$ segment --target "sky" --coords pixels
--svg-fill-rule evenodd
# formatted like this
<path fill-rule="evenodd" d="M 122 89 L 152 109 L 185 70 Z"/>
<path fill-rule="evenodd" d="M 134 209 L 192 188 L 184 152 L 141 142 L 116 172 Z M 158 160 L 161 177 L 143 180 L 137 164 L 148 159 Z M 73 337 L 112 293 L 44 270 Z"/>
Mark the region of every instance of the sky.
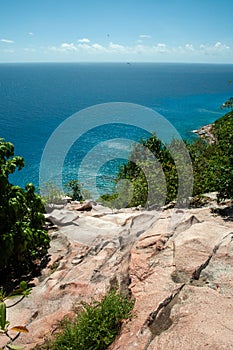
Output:
<path fill-rule="evenodd" d="M 233 0 L 227 0 L 87 0 L 0 0 L 0 62 L 170 62 L 215 63 L 233 63 Z"/>

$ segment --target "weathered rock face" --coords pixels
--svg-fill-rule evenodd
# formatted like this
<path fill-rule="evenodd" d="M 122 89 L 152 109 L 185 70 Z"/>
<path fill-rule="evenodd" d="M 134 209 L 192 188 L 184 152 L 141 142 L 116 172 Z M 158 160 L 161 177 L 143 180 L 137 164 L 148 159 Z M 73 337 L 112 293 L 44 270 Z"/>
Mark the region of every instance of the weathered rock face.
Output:
<path fill-rule="evenodd" d="M 28 326 L 29 334 L 21 335 L 17 344 L 24 344 L 26 349 L 31 349 L 35 344 L 42 343 L 45 337 L 55 330 L 59 322 L 66 314 L 72 314 L 73 306 L 84 300 L 89 301 L 93 298 L 99 299 L 110 286 L 125 292 L 130 291 L 135 299 L 134 318 L 125 324 L 120 335 L 111 347 L 112 350 L 146 349 L 150 350 L 197 349 L 233 349 L 233 241 L 233 223 L 211 214 L 210 209 L 177 210 L 176 208 L 161 212 L 153 211 L 141 211 L 128 209 L 116 211 L 92 204 L 92 209 L 87 212 L 80 211 L 80 206 L 71 206 L 49 213 L 49 219 L 59 227 L 59 231 L 53 233 L 50 252 L 51 256 L 50 263 L 39 279 L 34 281 L 36 285 L 33 289 L 31 295 L 9 311 L 8 318 L 12 326 L 20 324 Z M 5 343 L 2 336 L 0 347 Z"/>
<path fill-rule="evenodd" d="M 113 350 L 124 349 L 146 349 L 150 350 L 185 349 L 233 349 L 233 333 L 232 323 L 233 301 L 232 297 L 233 291 L 233 227 L 232 222 L 225 222 L 221 219 L 211 215 L 209 209 L 186 210 L 181 221 L 169 229 L 169 212 L 163 213 L 151 230 L 144 233 L 135 244 L 131 251 L 131 258 L 130 269 L 131 283 L 130 287 L 136 300 L 135 309 L 136 318 L 124 328 L 121 335 L 112 347 Z"/>

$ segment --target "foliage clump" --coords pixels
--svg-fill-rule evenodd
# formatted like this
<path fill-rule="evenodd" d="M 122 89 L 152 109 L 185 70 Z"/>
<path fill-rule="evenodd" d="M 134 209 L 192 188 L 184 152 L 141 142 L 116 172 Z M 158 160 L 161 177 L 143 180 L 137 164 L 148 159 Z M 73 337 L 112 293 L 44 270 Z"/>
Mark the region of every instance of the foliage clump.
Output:
<path fill-rule="evenodd" d="M 36 194 L 33 184 L 28 184 L 25 189 L 14 185 L 9 181 L 9 177 L 16 169 L 21 170 L 24 166 L 24 161 L 22 157 L 14 156 L 14 147 L 12 143 L 0 139 L 0 271 L 6 269 L 12 269 L 25 272 L 29 271 L 32 267 L 35 260 L 40 259 L 45 255 L 49 246 L 49 237 L 47 232 L 44 228 L 45 220 L 44 213 L 45 211 L 43 203 L 39 195 Z"/>
<path fill-rule="evenodd" d="M 230 97 L 229 99 L 220 106 L 220 109 L 226 108 L 230 108 L 232 112 L 233 110 L 233 97 Z"/>
<path fill-rule="evenodd" d="M 144 152 L 137 145 L 133 150 L 130 160 L 119 169 L 117 181 L 127 180 L 122 191 L 123 195 L 122 199 L 117 192 L 111 195 L 105 195 L 100 198 L 104 204 L 108 204 L 109 202 L 118 207 L 125 206 L 145 206 L 145 204 L 161 206 L 161 204 L 177 200 L 179 190 L 182 185 L 187 188 L 188 182 L 185 184 L 180 182 L 179 170 L 183 173 L 183 183 L 185 178 L 186 166 L 184 161 L 181 169 L 178 169 L 176 165 L 179 161 L 179 157 L 182 157 L 181 146 L 178 140 L 172 140 L 171 145 L 165 145 L 154 135 L 153 135 L 146 140 L 142 140 L 142 145 L 153 154 L 160 164 L 160 168 L 153 167 L 154 160 L 147 161 Z M 203 139 L 197 139 L 191 143 L 185 142 L 186 147 L 191 159 L 193 174 L 193 196 L 198 196 L 205 193 L 218 191 L 218 201 L 222 200 L 226 198 L 233 199 L 233 111 L 227 114 L 213 123 L 211 130 L 216 142 L 210 143 Z M 161 172 L 164 172 L 165 188 L 162 179 Z M 178 151 L 172 154 L 169 151 L 170 149 Z M 178 160 L 174 162 L 174 154 Z M 149 190 L 148 184 L 152 184 Z M 133 161 L 137 158 L 137 162 Z M 189 180 L 187 174 L 187 182 Z"/>
<path fill-rule="evenodd" d="M 132 310 L 134 302 L 129 300 L 124 296 L 113 291 L 109 291 L 102 301 L 89 304 L 83 302 L 83 310 L 79 312 L 75 320 L 73 321 L 63 321 L 63 331 L 57 335 L 55 340 L 40 348 L 40 349 L 61 350 L 105 350 L 114 340 L 119 333 L 123 321 L 131 317 L 132 317 Z"/>
<path fill-rule="evenodd" d="M 127 206 L 150 205 L 155 205 L 160 206 L 167 202 L 171 201 L 177 195 L 178 183 L 178 176 L 174 160 L 171 155 L 167 147 L 153 134 L 150 138 L 141 141 L 142 147 L 140 145 L 136 145 L 131 155 L 129 162 L 121 167 L 119 171 L 117 181 L 125 179 L 129 180 L 132 186 L 131 189 L 131 198 Z M 124 193 L 128 193 L 130 188 L 129 186 L 125 186 Z M 147 156 L 148 151 L 153 157 Z"/>
<path fill-rule="evenodd" d="M 112 195 L 106 195 L 101 197 L 102 202 L 107 204 L 109 202 L 115 204 L 119 207 L 125 206 L 130 207 L 138 206 L 147 207 L 155 207 L 159 208 L 165 204 L 170 202 L 179 197 L 179 204 L 182 205 L 186 202 L 190 192 L 190 186 L 192 186 L 192 180 L 189 175 L 193 172 L 190 166 L 191 162 L 188 153 L 185 147 L 185 143 L 181 140 L 173 139 L 170 144 L 165 145 L 157 137 L 155 133 L 147 139 L 141 141 L 141 144 L 136 144 L 133 150 L 130 158 L 128 162 L 120 167 L 116 181 L 125 184 L 121 190 L 122 195 L 121 198 L 117 192 Z M 179 178 L 182 172 L 182 184 Z"/>

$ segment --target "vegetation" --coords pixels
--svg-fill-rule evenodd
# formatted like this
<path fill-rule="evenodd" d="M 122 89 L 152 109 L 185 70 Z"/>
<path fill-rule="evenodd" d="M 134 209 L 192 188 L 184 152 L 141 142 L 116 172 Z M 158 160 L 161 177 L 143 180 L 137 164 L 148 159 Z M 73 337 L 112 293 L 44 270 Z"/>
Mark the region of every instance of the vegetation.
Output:
<path fill-rule="evenodd" d="M 71 322 L 67 320 L 63 321 L 63 331 L 58 334 L 54 340 L 49 342 L 50 341 L 39 349 L 56 350 L 102 350 L 107 349 L 110 344 L 112 343 L 119 332 L 122 324 L 122 321 L 132 317 L 132 310 L 134 302 L 129 300 L 121 294 L 118 294 L 114 291 L 110 291 L 103 299 L 101 302 L 94 302 L 90 304 L 83 303 L 83 310 L 79 312 L 75 320 Z"/>
<path fill-rule="evenodd" d="M 25 189 L 10 183 L 9 177 L 16 169 L 21 170 L 24 165 L 23 157 L 14 156 L 14 145 L 0 138 L 0 272 L 12 269 L 25 272 L 31 269 L 35 261 L 42 259 L 45 255 L 49 246 L 49 236 L 44 227 L 45 222 L 43 201 L 36 193 L 33 184 L 28 184 Z M 184 183 L 179 183 L 179 170 L 186 176 L 186 166 L 181 149 L 181 141 L 173 139 L 170 145 L 164 145 L 154 134 L 146 140 L 142 140 L 141 145 L 136 145 L 132 152 L 130 160 L 119 169 L 117 182 L 121 184 L 119 191 L 111 195 L 102 196 L 102 201 L 116 207 L 145 205 L 154 206 L 159 206 L 177 199 L 179 187 L 188 188 L 183 176 Z M 49 341 L 39 349 L 57 350 L 76 350 L 105 350 L 112 343 L 119 332 L 122 322 L 132 316 L 133 302 L 112 290 L 99 302 L 83 303 L 83 308 L 73 321 L 65 320 L 62 324 L 62 331 L 51 341 Z M 193 188 L 193 195 L 198 197 L 198 203 L 203 203 L 198 196 L 207 192 L 217 191 L 219 201 L 227 198 L 233 199 L 233 110 L 212 124 L 211 132 L 214 137 L 214 142 L 210 143 L 200 138 L 191 143 L 185 143 L 191 158 L 194 179 Z M 9 334 L 9 323 L 6 318 L 6 312 L 7 308 L 5 300 L 20 295 L 25 298 L 30 292 L 24 281 L 17 290 L 7 295 L 0 289 L 0 333 L 8 338 L 5 348 L 12 349 L 21 349 L 13 344 L 21 332 L 28 332 L 24 326 L 17 326 L 10 329 L 18 333 L 13 339 Z M 72 180 L 66 187 L 72 200 L 82 200 L 83 198 L 78 180 Z M 47 184 L 47 203 L 53 202 L 62 196 L 53 185 Z M 233 108 L 233 102 L 232 98 L 223 104 L 223 108 Z M 180 200 L 185 200 L 186 191 L 183 191 Z M 183 164 L 181 169 L 178 169 L 179 164 Z"/>
<path fill-rule="evenodd" d="M 177 198 L 178 194 L 179 186 L 183 186 L 179 200 L 180 204 L 184 204 L 187 199 L 187 187 L 189 192 L 189 183 L 190 167 L 187 160 L 185 160 L 184 149 L 184 145 L 183 141 L 173 140 L 170 145 L 164 145 L 154 134 L 146 140 L 141 141 L 142 147 L 136 145 L 131 155 L 129 162 L 120 167 L 116 182 L 126 179 L 127 181 L 121 191 L 124 195 L 122 198 L 117 192 L 112 195 L 106 195 L 101 197 L 102 202 L 106 203 L 110 202 L 116 205 L 116 207 L 129 206 L 153 206 L 160 207 L 165 204 L 172 201 Z M 179 170 L 183 175 L 183 184 L 179 184 Z M 170 153 L 171 148 L 173 154 Z"/>
<path fill-rule="evenodd" d="M 125 193 L 125 202 L 127 202 L 127 196 L 130 200 L 127 206 L 150 205 L 155 205 L 160 206 L 164 204 L 165 200 L 170 201 L 177 195 L 178 183 L 178 176 L 174 161 L 168 149 L 154 134 L 146 140 L 142 140 L 142 147 L 138 146 L 135 146 L 130 159 L 128 163 L 122 166 L 119 171 L 117 181 L 126 179 L 132 184 L 131 188 L 126 182 L 126 185 L 122 192 Z M 150 153 L 148 157 L 148 149 Z M 148 194 L 150 194 L 149 199 Z"/>
<path fill-rule="evenodd" d="M 64 193 L 58 189 L 56 185 L 52 182 L 46 182 L 48 183 L 44 183 L 42 188 L 40 189 L 40 193 L 44 203 L 46 206 L 49 205 L 53 206 L 55 204 L 59 204 L 62 202 L 62 198 L 64 195 Z"/>
<path fill-rule="evenodd" d="M 64 202 L 64 197 L 66 196 L 70 197 L 72 201 L 78 201 L 82 202 L 85 198 L 90 198 L 90 192 L 82 187 L 77 179 L 75 179 L 70 181 L 64 185 L 66 191 L 64 191 L 60 189 L 52 182 L 48 182 L 43 184 L 43 187 L 40 188 L 40 193 L 42 197 L 43 201 L 46 206 L 46 210 L 49 207 L 53 208 L 54 204 L 60 204 Z"/>
<path fill-rule="evenodd" d="M 159 139 L 153 134 L 150 138 L 141 142 L 144 147 L 140 149 L 137 145 L 133 151 L 130 160 L 120 168 L 118 175 L 117 181 L 126 179 L 127 183 L 123 189 L 124 197 L 120 197 L 118 193 L 111 195 L 107 195 L 100 197 L 103 203 L 111 203 L 117 207 L 128 206 L 149 205 L 154 205 L 161 206 L 161 204 L 170 202 L 177 199 L 179 187 L 185 184 L 179 183 L 178 170 L 173 155 L 170 154 L 169 149 L 177 149 L 176 159 L 182 158 L 182 153 L 179 154 L 180 145 L 178 140 L 173 140 L 170 145 L 163 145 Z M 233 199 L 233 110 L 213 123 L 211 132 L 217 141 L 210 143 L 200 138 L 190 144 L 186 142 L 186 146 L 191 158 L 192 164 L 194 181 L 193 186 L 193 196 L 197 196 L 208 192 L 217 191 L 219 201 L 226 198 Z M 144 148 L 151 152 L 161 165 L 153 168 L 154 160 L 148 160 L 145 155 Z M 181 171 L 185 174 L 185 162 Z M 185 198 L 185 190 L 183 193 Z M 161 174 L 163 171 L 164 177 Z"/>
<path fill-rule="evenodd" d="M 9 182 L 9 175 L 13 173 L 16 169 L 21 170 L 24 165 L 24 161 L 22 157 L 14 156 L 14 147 L 12 143 L 0 139 L 0 196 L 1 200 L 0 205 L 0 271 L 8 269 L 13 269 L 22 272 L 26 272 L 31 269 L 35 260 L 41 259 L 46 253 L 49 246 L 49 237 L 47 231 L 43 228 L 45 223 L 43 202 L 39 196 L 35 193 L 35 189 L 32 184 L 28 184 L 25 189 L 14 185 Z"/>
<path fill-rule="evenodd" d="M 230 108 L 232 112 L 233 108 L 233 97 L 231 97 L 219 107 L 222 109 L 225 108 Z"/>
<path fill-rule="evenodd" d="M 218 141 L 217 148 L 216 146 L 216 151 L 218 154 L 218 159 L 220 171 L 220 175 L 218 179 L 218 185 L 217 189 L 219 193 L 219 200 L 227 198 L 229 199 L 233 199 L 233 111 L 232 111 L 216 121 L 213 126 L 212 130 L 214 134 Z"/>
<path fill-rule="evenodd" d="M 68 192 L 67 193 L 68 196 L 74 201 L 81 201 L 83 200 L 83 196 L 81 192 L 81 187 L 78 181 L 79 180 L 72 180 L 65 185 L 65 186 Z"/>

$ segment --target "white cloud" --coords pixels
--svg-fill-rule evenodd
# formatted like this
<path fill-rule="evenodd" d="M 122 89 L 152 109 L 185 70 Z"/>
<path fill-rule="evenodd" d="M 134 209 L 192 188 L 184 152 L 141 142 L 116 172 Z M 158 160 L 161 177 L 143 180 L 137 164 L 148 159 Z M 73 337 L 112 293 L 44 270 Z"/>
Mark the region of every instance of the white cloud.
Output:
<path fill-rule="evenodd" d="M 152 38 L 151 35 L 143 34 L 139 35 L 139 38 L 142 39 L 148 39 Z"/>
<path fill-rule="evenodd" d="M 153 47 L 156 52 L 163 53 L 168 53 L 170 51 L 166 44 L 162 43 L 158 43 L 157 45 Z"/>
<path fill-rule="evenodd" d="M 76 52 L 85 52 L 89 54 L 91 53 L 95 53 L 108 52 L 107 48 L 97 43 L 92 44 L 92 45 L 85 43 L 80 43 L 76 45 L 73 43 L 63 43 L 58 47 L 54 46 L 50 46 L 48 49 L 51 51 L 62 52 L 71 52 L 69 53 Z"/>
<path fill-rule="evenodd" d="M 118 44 L 116 44 L 112 42 L 111 43 L 110 41 L 109 46 L 108 48 L 112 51 L 123 52 L 127 51 L 127 49 L 124 45 Z"/>
<path fill-rule="evenodd" d="M 75 43 L 62 43 L 60 49 L 64 51 L 77 51 L 77 49 L 75 45 L 73 44 Z"/>
<path fill-rule="evenodd" d="M 77 45 L 77 48 L 84 49 L 85 49 L 89 50 L 91 47 L 91 45 L 85 43 L 81 43 Z"/>
<path fill-rule="evenodd" d="M 201 44 L 200 47 L 200 51 L 204 52 L 207 55 L 214 55 L 222 53 L 224 53 L 230 50 L 230 47 L 228 45 L 224 44 L 219 41 L 214 44 L 215 45 L 205 44 Z"/>
<path fill-rule="evenodd" d="M 55 46 L 52 46 L 48 47 L 49 52 L 50 51 L 63 52 L 73 52 L 77 51 L 77 47 L 73 44 L 75 43 L 62 43 L 59 47 Z"/>
<path fill-rule="evenodd" d="M 76 57 L 94 60 L 98 57 L 104 60 L 109 59 L 117 59 L 129 61 L 130 60 L 140 60 L 161 61 L 161 54 L 163 60 L 170 61 L 201 61 L 205 60 L 205 55 L 211 55 L 214 57 L 224 57 L 224 54 L 232 52 L 231 48 L 219 41 L 211 45 L 203 44 L 195 47 L 191 42 L 181 45 L 172 46 L 162 42 L 160 42 L 150 45 L 141 43 L 137 43 L 133 45 L 126 45 L 119 43 L 110 42 L 109 44 L 103 45 L 100 43 L 93 43 L 87 42 L 87 40 L 80 39 L 82 42 L 72 43 L 63 43 L 59 46 L 48 47 L 49 51 L 54 51 L 62 53 L 68 53 L 71 55 L 76 55 Z"/>
<path fill-rule="evenodd" d="M 106 52 L 107 51 L 105 47 L 97 43 L 96 43 L 91 46 L 91 47 L 96 50 L 99 51 L 105 51 Z"/>
<path fill-rule="evenodd" d="M 78 42 L 81 43 L 90 43 L 91 40 L 87 38 L 81 38 L 83 39 L 79 39 Z"/>
<path fill-rule="evenodd" d="M 171 49 L 164 43 L 159 43 L 154 46 L 148 46 L 139 44 L 132 46 L 126 46 L 118 43 L 110 42 L 106 47 L 98 43 L 91 44 L 87 43 L 79 43 L 76 45 L 73 43 L 62 43 L 59 47 L 53 46 L 48 49 L 53 51 L 64 52 L 85 52 L 89 54 L 93 53 L 118 54 L 123 54 L 121 55 L 130 54 L 143 54 L 147 55 L 156 54 L 163 54 L 171 52 Z"/>
<path fill-rule="evenodd" d="M 215 49 L 222 51 L 229 50 L 230 48 L 230 47 L 220 42 L 216 42 L 216 44 L 214 46 Z"/>
<path fill-rule="evenodd" d="M 29 32 L 28 34 L 29 36 L 33 36 L 36 35 L 32 32 Z"/>
<path fill-rule="evenodd" d="M 187 51 L 191 51 L 194 52 L 195 50 L 192 44 L 187 44 L 186 43 L 185 48 Z"/>
<path fill-rule="evenodd" d="M 13 44 L 15 42 L 13 40 L 5 39 L 4 38 L 0 40 L 1 42 L 9 44 Z"/>
<path fill-rule="evenodd" d="M 85 44 L 80 43 L 80 44 L 77 45 L 77 49 L 79 52 L 96 53 L 106 53 L 108 52 L 107 48 L 100 44 L 96 43 L 92 44 L 92 45 L 83 43 Z"/>
<path fill-rule="evenodd" d="M 138 54 L 142 54 L 143 52 L 147 51 L 147 48 L 145 46 L 141 45 L 136 45 L 133 51 Z"/>

